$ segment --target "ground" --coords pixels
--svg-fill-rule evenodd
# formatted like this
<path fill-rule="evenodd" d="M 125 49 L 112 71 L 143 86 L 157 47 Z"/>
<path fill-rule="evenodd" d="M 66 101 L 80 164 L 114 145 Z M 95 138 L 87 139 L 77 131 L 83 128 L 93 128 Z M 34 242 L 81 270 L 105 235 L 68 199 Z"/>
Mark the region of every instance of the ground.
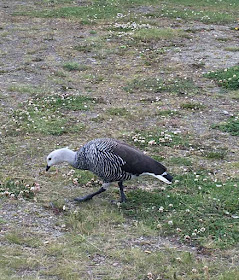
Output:
<path fill-rule="evenodd" d="M 4 1 L 0 2 L 0 84 L 0 119 L 2 124 L 0 130 L 0 182 L 1 192 L 0 239 L 0 279 L 211 279 L 239 279 L 238 260 L 239 197 L 238 184 L 238 112 L 239 88 L 238 75 L 239 45 L 238 16 L 235 3 L 230 1 L 154 1 L 85 1 L 57 0 L 34 1 Z M 86 203 L 78 204 L 71 201 L 74 197 L 96 191 L 102 183 L 89 172 L 73 170 L 65 164 L 45 173 L 46 157 L 55 148 L 68 146 L 75 151 L 88 141 L 99 137 L 114 137 L 136 146 L 164 164 L 175 178 L 172 186 L 166 186 L 152 178 L 144 177 L 127 182 L 126 194 L 129 200 L 123 205 L 110 202 L 120 197 L 115 183 L 108 191 Z M 231 71 L 233 75 L 226 79 L 217 77 Z"/>

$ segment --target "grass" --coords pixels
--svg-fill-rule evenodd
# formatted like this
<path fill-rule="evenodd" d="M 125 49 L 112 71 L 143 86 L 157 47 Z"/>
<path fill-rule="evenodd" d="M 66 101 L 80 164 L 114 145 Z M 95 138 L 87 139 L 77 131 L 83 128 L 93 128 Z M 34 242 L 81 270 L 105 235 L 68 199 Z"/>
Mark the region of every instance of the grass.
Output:
<path fill-rule="evenodd" d="M 238 87 L 222 89 L 223 95 L 212 89 L 213 83 L 203 83 L 201 71 L 213 65 L 213 69 L 219 69 L 222 60 L 221 53 L 233 46 L 232 36 L 236 35 L 237 6 L 235 1 L 191 0 L 99 0 L 85 1 L 55 0 L 33 1 L 25 5 L 16 0 L 8 1 L 5 18 L 0 27 L 2 32 L 7 34 L 7 41 L 2 37 L 0 42 L 4 57 L 0 72 L 2 79 L 0 117 L 0 156 L 1 160 L 0 177 L 1 186 L 0 221 L 0 280 L 29 280 L 44 279 L 75 280 L 79 279 L 120 280 L 193 279 L 218 280 L 239 279 L 238 260 L 238 208 L 237 113 Z M 114 184 L 105 192 L 85 203 L 75 205 L 73 198 L 95 192 L 101 187 L 101 183 L 92 173 L 82 170 L 76 170 L 64 164 L 53 167 L 45 173 L 46 155 L 54 149 L 68 146 L 75 151 L 88 141 L 99 137 L 113 137 L 134 145 L 165 165 L 174 177 L 173 185 L 166 185 L 151 176 L 144 176 L 125 182 L 128 201 L 124 205 L 110 203 L 119 199 L 118 185 Z M 11 192 L 17 198 L 22 190 L 28 190 L 27 185 L 41 187 L 39 192 L 35 192 L 32 199 L 11 199 Z M 221 134 L 210 128 L 222 111 L 229 111 L 233 117 L 225 116 L 225 123 L 217 123 L 217 129 L 226 129 L 227 133 Z M 206 57 L 201 45 L 201 36 L 206 36 L 205 46 L 217 50 L 213 56 Z M 16 11 L 25 17 L 11 18 L 12 11 Z M 225 57 L 231 66 L 233 57 Z M 234 68 L 227 80 L 237 73 Z M 21 182 L 21 191 L 15 179 Z M 46 58 L 39 63 L 34 60 Z M 197 58 L 198 64 L 191 64 Z M 219 44 L 218 39 L 227 43 Z M 203 126 L 194 126 L 195 122 Z M 229 138 L 229 133 L 236 135 Z"/>
<path fill-rule="evenodd" d="M 41 245 L 41 241 L 37 238 L 32 234 L 28 234 L 28 236 L 25 235 L 20 232 L 20 231 L 15 230 L 9 233 L 5 236 L 6 241 L 10 243 L 11 244 L 23 245 L 24 246 L 34 248 L 38 247 Z"/>
<path fill-rule="evenodd" d="M 42 87 L 33 86 L 28 84 L 16 84 L 8 87 L 8 90 L 12 92 L 26 93 L 32 95 L 47 93 L 49 93 L 49 91 Z"/>
<path fill-rule="evenodd" d="M 73 18 L 80 19 L 82 24 L 92 24 L 99 20 L 104 19 L 111 19 L 117 15 L 117 13 L 123 12 L 122 11 L 122 9 L 118 6 L 116 1 L 105 1 L 105 5 L 100 1 L 95 1 L 90 5 L 82 6 L 78 7 L 74 6 L 68 6 L 38 11 L 32 12 L 26 14 L 28 15 L 36 17 L 57 18 Z"/>
<path fill-rule="evenodd" d="M 76 63 L 78 62 L 67 62 L 65 63 L 64 63 L 62 67 L 63 67 L 64 70 L 71 71 L 86 71 L 89 67 L 87 65 Z"/>
<path fill-rule="evenodd" d="M 38 110 L 43 107 L 54 112 L 54 111 L 59 110 L 69 110 L 74 111 L 89 110 L 90 105 L 95 102 L 93 98 L 81 95 L 56 95 L 58 94 L 54 95 L 48 96 L 44 98 L 40 98 L 37 103 L 38 104 L 31 104 L 32 106 L 35 105 L 35 108 L 38 108 Z"/>
<path fill-rule="evenodd" d="M 85 127 L 84 125 L 80 123 L 78 124 L 73 120 L 64 116 L 65 115 L 50 117 L 50 121 L 45 117 L 45 113 L 40 112 L 30 111 L 19 110 L 14 112 L 13 119 L 16 124 L 13 128 L 6 132 L 9 135 L 17 135 L 23 133 L 31 133 L 29 134 L 39 133 L 45 135 L 54 135 L 59 136 L 64 134 L 71 133 L 78 131 L 82 131 Z"/>
<path fill-rule="evenodd" d="M 151 193 L 141 190 L 130 192 L 128 194 L 129 199 L 128 203 L 124 205 L 123 210 L 125 214 L 133 218 L 142 220 L 147 224 L 156 229 L 163 235 L 169 235 L 180 238 L 181 241 L 192 244 L 196 244 L 210 248 L 221 247 L 226 247 L 238 243 L 238 222 L 236 217 L 238 217 L 238 190 L 236 181 L 220 182 L 214 182 L 204 175 L 197 175 L 190 173 L 175 177 L 175 185 L 169 188 L 167 192 L 155 191 Z M 228 196 L 224 195 L 229 192 L 233 195 Z"/>
<path fill-rule="evenodd" d="M 0 181 L 0 196 L 4 197 L 4 196 L 8 197 L 12 199 L 17 199 L 21 198 L 28 199 L 32 199 L 35 195 L 35 193 L 39 191 L 39 185 L 35 183 L 34 184 L 30 184 L 23 182 L 25 181 L 13 180 L 7 180 L 6 182 L 2 183 Z"/>
<path fill-rule="evenodd" d="M 229 46 L 231 47 L 227 47 L 223 50 L 233 52 L 238 52 L 239 51 L 239 47 L 235 46 Z"/>
<path fill-rule="evenodd" d="M 129 110 L 125 109 L 127 108 L 121 107 L 123 108 L 118 107 L 114 108 L 115 107 L 112 107 L 110 108 L 106 111 L 109 115 L 114 116 L 129 116 L 130 114 Z"/>
<path fill-rule="evenodd" d="M 227 68 L 220 70 L 208 72 L 209 73 L 204 74 L 204 76 L 213 80 L 215 80 L 218 85 L 224 88 L 231 90 L 235 90 L 239 89 L 239 66 L 234 66 L 236 67 Z"/>
<path fill-rule="evenodd" d="M 182 19 L 192 21 L 190 20 L 200 21 L 204 23 L 213 23 L 220 24 L 231 23 L 235 21 L 236 19 L 236 15 L 232 13 L 223 12 L 217 11 L 200 10 L 196 7 L 195 9 L 190 7 L 188 8 L 178 6 L 177 9 L 168 7 L 160 11 L 160 15 L 164 17 L 173 18 L 180 18 Z M 152 14 L 147 15 L 152 17 Z"/>
<path fill-rule="evenodd" d="M 192 162 L 190 158 L 182 157 L 173 157 L 169 159 L 169 164 L 174 164 L 182 166 L 182 165 L 187 166 L 192 166 Z"/>
<path fill-rule="evenodd" d="M 13 135 L 21 133 L 39 133 L 47 135 L 59 135 L 81 131 L 86 127 L 76 119 L 67 114 L 67 112 L 72 111 L 85 111 L 89 109 L 92 104 L 94 104 L 94 100 L 88 97 L 79 95 L 74 96 L 70 95 L 59 95 L 55 94 L 55 95 L 48 96 L 43 98 L 42 97 L 38 97 L 29 100 L 23 105 L 18 109 L 13 112 L 12 117 L 12 127 L 7 132 L 7 134 L 13 134 Z"/>
<path fill-rule="evenodd" d="M 184 34 L 184 32 L 183 31 L 179 29 L 165 28 L 146 28 L 138 30 L 133 34 L 133 38 L 136 40 L 147 42 L 158 40 L 167 39 L 172 39 L 176 37 L 183 36 Z"/>
<path fill-rule="evenodd" d="M 213 125 L 213 128 L 215 128 L 219 129 L 224 132 L 227 132 L 233 136 L 239 136 L 239 120 L 238 116 L 234 116 L 236 117 L 232 117 L 225 123 Z"/>
<path fill-rule="evenodd" d="M 200 103 L 196 103 L 186 102 L 188 103 L 184 103 L 180 105 L 181 110 L 182 109 L 189 110 L 201 110 L 205 109 L 205 105 L 204 105 Z"/>
<path fill-rule="evenodd" d="M 125 91 L 129 93 L 143 92 L 156 93 L 162 92 L 181 93 L 179 94 L 191 93 L 197 91 L 196 87 L 192 81 L 188 79 L 181 79 L 169 80 L 163 81 L 162 79 L 155 77 L 152 78 L 150 77 L 146 78 L 136 78 L 132 80 L 130 80 L 124 88 Z"/>
<path fill-rule="evenodd" d="M 209 151 L 211 150 L 203 152 L 203 156 L 209 159 L 216 159 L 220 160 L 225 159 L 227 152 L 226 150 L 219 150 L 211 151 L 213 150 Z"/>
<path fill-rule="evenodd" d="M 142 132 L 137 131 L 136 130 L 132 137 L 131 135 L 131 142 L 136 146 L 142 149 L 152 146 L 157 147 L 162 146 L 166 146 L 183 149 L 189 147 L 189 143 L 187 138 L 181 135 L 180 136 L 181 132 L 175 131 L 177 132 L 163 131 L 161 130 L 147 131 L 146 130 Z"/>
<path fill-rule="evenodd" d="M 180 116 L 180 112 L 176 110 L 163 110 L 159 109 L 156 113 L 157 116 L 167 117 L 168 116 Z"/>
<path fill-rule="evenodd" d="M 56 18 L 67 18 L 80 19 L 83 24 L 94 24 L 102 20 L 111 20 L 121 14 L 127 14 L 130 8 L 145 5 L 154 6 L 159 11 L 155 12 L 151 12 L 146 15 L 149 17 L 155 17 L 181 18 L 185 20 L 197 20 L 206 23 L 233 23 L 237 18 L 235 11 L 236 2 L 230 2 L 226 1 L 218 2 L 216 7 L 215 2 L 209 1 L 202 1 L 193 3 L 192 1 L 177 1 L 172 0 L 165 3 L 161 1 L 149 0 L 148 1 L 136 0 L 125 1 L 121 0 L 116 0 L 106 1 L 97 0 L 79 7 L 73 5 L 74 3 L 69 1 L 68 6 L 66 1 L 60 2 L 56 0 L 54 4 L 58 6 L 50 9 L 43 9 L 39 11 L 20 11 L 13 14 L 16 15 L 25 15 L 37 17 Z M 157 8 L 159 4 L 164 4 L 162 8 Z M 65 2 L 65 5 L 59 5 Z"/>

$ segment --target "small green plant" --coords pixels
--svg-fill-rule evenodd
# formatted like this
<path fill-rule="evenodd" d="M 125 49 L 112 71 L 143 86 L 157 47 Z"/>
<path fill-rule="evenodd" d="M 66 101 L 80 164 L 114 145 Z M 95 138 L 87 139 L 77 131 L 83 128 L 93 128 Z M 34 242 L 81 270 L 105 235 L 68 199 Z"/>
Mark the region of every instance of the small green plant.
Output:
<path fill-rule="evenodd" d="M 62 66 L 64 70 L 71 71 L 86 71 L 89 67 L 87 65 L 83 65 L 76 62 L 65 62 L 67 63 L 63 64 L 63 66 Z"/>
<path fill-rule="evenodd" d="M 202 155 L 207 158 L 212 159 L 216 159 L 221 160 L 219 159 L 224 159 L 227 153 L 227 151 L 225 150 L 218 150 L 212 151 L 214 150 L 210 150 L 208 151 L 204 151 Z"/>
<path fill-rule="evenodd" d="M 236 117 L 230 117 L 230 119 L 225 123 L 214 125 L 213 124 L 212 128 L 216 128 L 221 130 L 222 131 L 227 132 L 234 136 L 239 136 L 239 116 L 234 116 Z"/>
<path fill-rule="evenodd" d="M 39 193 L 40 188 L 39 184 L 35 183 L 30 183 L 32 184 L 25 183 L 22 179 L 21 181 L 17 180 L 7 180 L 6 182 L 0 183 L 0 196 L 4 196 L 13 199 L 20 199 L 18 198 L 30 199 L 34 198 L 35 195 L 38 191 Z"/>
<path fill-rule="evenodd" d="M 65 73 L 62 71 L 55 71 L 54 74 L 57 78 L 58 77 L 62 78 L 67 77 L 66 73 Z"/>
<path fill-rule="evenodd" d="M 130 113 L 127 109 L 123 107 L 122 108 L 118 107 L 114 107 L 116 108 L 110 108 L 106 110 L 108 111 L 106 111 L 109 115 L 114 116 L 128 116 Z"/>
<path fill-rule="evenodd" d="M 224 69 L 216 71 L 212 71 L 205 74 L 203 75 L 206 77 L 215 80 L 218 85 L 225 88 L 232 90 L 234 90 L 239 89 L 239 66 L 235 66 L 233 67 Z"/>
<path fill-rule="evenodd" d="M 80 52 L 82 52 L 87 53 L 92 51 L 93 47 L 93 45 L 85 44 L 80 44 L 82 45 L 78 45 L 74 46 L 74 49 Z"/>
<path fill-rule="evenodd" d="M 189 103 L 184 103 L 180 105 L 181 110 L 182 109 L 189 110 L 201 110 L 205 108 L 205 105 L 204 105 L 200 103 L 193 103 L 187 102 Z"/>
<path fill-rule="evenodd" d="M 175 110 L 161 110 L 159 109 L 156 113 L 156 115 L 165 117 L 170 116 L 179 116 L 180 114 L 180 112 Z"/>

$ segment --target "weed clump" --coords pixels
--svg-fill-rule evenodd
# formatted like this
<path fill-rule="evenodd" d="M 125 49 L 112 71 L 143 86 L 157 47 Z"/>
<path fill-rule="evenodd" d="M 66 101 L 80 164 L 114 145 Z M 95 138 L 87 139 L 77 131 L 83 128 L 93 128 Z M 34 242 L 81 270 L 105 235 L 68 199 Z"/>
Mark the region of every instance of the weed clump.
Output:
<path fill-rule="evenodd" d="M 187 102 L 189 103 L 184 103 L 180 105 L 181 110 L 182 109 L 191 110 L 195 111 L 193 110 L 200 110 L 205 108 L 205 106 L 203 104 L 199 103 L 193 103 Z"/>
<path fill-rule="evenodd" d="M 0 196 L 4 196 L 9 198 L 12 199 L 19 199 L 21 198 L 26 199 L 30 199 L 34 198 L 35 194 L 40 191 L 40 185 L 37 183 L 33 183 L 29 184 L 25 182 L 22 179 L 21 181 L 17 180 L 8 180 L 4 183 L 0 182 Z"/>
<path fill-rule="evenodd" d="M 71 71 L 85 71 L 89 68 L 88 67 L 87 65 L 82 65 L 76 62 L 66 62 L 66 63 L 62 65 L 64 66 L 62 66 L 64 70 Z"/>
<path fill-rule="evenodd" d="M 132 80 L 128 81 L 127 85 L 123 88 L 126 92 L 131 93 L 141 92 L 154 93 L 166 92 L 175 93 L 187 93 L 197 91 L 195 86 L 193 82 L 189 79 L 185 80 L 186 79 L 181 79 L 169 80 L 163 81 L 162 79 L 155 77 L 148 77 L 144 78 L 136 78 Z"/>
<path fill-rule="evenodd" d="M 177 148 L 188 148 L 189 146 L 187 139 L 181 135 L 181 131 L 174 131 L 174 132 L 155 130 L 157 131 L 146 131 L 142 133 L 137 132 L 133 135 L 132 136 L 130 140 L 134 143 L 134 145 L 140 148 L 145 148 L 151 146 L 167 146 Z"/>
<path fill-rule="evenodd" d="M 235 90 L 239 89 L 239 66 L 235 66 L 235 67 L 228 68 L 216 71 L 212 71 L 205 74 L 203 75 L 206 77 L 215 80 L 218 85 L 218 86 L 231 90 Z"/>
<path fill-rule="evenodd" d="M 239 116 L 235 116 L 237 117 L 232 117 L 225 123 L 213 125 L 212 128 L 215 128 L 220 130 L 224 132 L 227 132 L 233 136 L 239 136 Z"/>

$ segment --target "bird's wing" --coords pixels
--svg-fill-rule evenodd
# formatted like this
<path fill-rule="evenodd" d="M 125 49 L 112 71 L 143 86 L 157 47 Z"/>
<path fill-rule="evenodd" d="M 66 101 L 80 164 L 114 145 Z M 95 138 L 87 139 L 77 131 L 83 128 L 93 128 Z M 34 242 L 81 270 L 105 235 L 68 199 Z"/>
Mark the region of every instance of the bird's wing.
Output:
<path fill-rule="evenodd" d="M 136 149 L 126 144 L 121 142 L 117 142 L 117 143 L 113 148 L 113 150 L 114 154 L 118 155 L 122 160 L 123 158 L 124 163 L 121 167 L 123 171 L 130 173 L 134 175 L 139 175 L 146 172 L 156 174 L 154 175 L 159 175 L 163 174 L 166 170 L 166 168 L 160 163 Z"/>

